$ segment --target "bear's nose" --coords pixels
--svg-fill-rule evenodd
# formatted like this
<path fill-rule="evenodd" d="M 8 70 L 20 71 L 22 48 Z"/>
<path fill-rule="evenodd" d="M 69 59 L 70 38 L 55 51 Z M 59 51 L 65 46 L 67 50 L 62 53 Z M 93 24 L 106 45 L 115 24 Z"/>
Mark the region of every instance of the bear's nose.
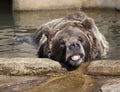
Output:
<path fill-rule="evenodd" d="M 75 42 L 74 42 L 70 44 L 69 48 L 72 50 L 76 49 L 80 49 L 80 47 L 79 43 Z"/>

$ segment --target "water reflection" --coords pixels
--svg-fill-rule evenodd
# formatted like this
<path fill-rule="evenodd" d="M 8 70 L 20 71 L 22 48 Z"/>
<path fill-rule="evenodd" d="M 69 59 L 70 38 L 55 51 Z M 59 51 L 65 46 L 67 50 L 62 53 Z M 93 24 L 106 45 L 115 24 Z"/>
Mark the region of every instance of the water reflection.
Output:
<path fill-rule="evenodd" d="M 13 15 L 7 12 L 0 15 L 0 52 L 0 57 L 36 57 L 36 51 L 33 47 L 26 44 L 14 45 L 12 43 L 10 39 L 14 36 L 16 35 L 20 35 L 32 33 L 42 24 L 50 20 L 61 17 L 65 16 L 67 14 L 75 12 L 79 12 L 79 10 L 61 10 L 57 11 L 53 10 L 55 11 L 45 11 L 27 12 L 14 12 Z M 108 58 L 111 59 L 120 59 L 120 19 L 120 12 L 112 11 L 108 10 L 104 11 L 99 10 L 81 10 L 83 11 L 88 14 L 88 15 L 94 19 L 101 32 L 106 36 L 108 41 L 109 41 L 110 45 L 110 53 Z"/>

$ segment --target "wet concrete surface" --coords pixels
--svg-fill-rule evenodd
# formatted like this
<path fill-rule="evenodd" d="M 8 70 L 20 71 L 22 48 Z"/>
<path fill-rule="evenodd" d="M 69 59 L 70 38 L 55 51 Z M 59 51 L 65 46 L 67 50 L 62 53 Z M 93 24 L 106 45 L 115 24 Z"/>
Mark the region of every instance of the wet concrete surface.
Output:
<path fill-rule="evenodd" d="M 100 88 L 100 84 L 101 83 L 97 82 L 96 78 L 89 76 L 85 74 L 84 73 L 85 66 L 86 68 L 88 64 L 87 63 L 82 65 L 81 66 L 81 67 L 76 70 L 72 71 L 65 72 L 67 73 L 65 74 L 58 75 L 52 74 L 54 75 L 38 76 L 9 76 L 1 75 L 0 78 L 0 92 L 97 92 Z"/>
<path fill-rule="evenodd" d="M 46 77 L 41 77 L 35 76 L 29 77 L 31 76 L 9 76 L 1 75 L 0 78 L 0 92 L 26 92 L 26 91 L 34 86 L 35 86 L 41 83 L 46 80 Z"/>
<path fill-rule="evenodd" d="M 64 73 L 54 73 L 54 72 L 49 75 L 49 73 L 45 75 L 30 75 L 24 76 L 12 76 L 0 75 L 0 92 L 111 92 L 109 91 L 113 90 L 113 92 L 119 92 L 120 78 L 119 76 L 113 75 L 112 76 L 108 75 L 101 74 L 101 75 L 92 75 L 89 73 L 88 75 L 87 67 L 92 67 L 91 64 L 91 63 L 86 62 L 88 63 L 83 63 L 79 68 L 73 71 L 68 71 Z M 92 64 L 94 63 L 93 61 Z M 105 63 L 104 61 L 103 63 Z M 116 64 L 118 64 L 117 62 Z M 96 69 L 95 67 L 94 69 Z M 110 70 L 109 72 L 111 72 Z"/>

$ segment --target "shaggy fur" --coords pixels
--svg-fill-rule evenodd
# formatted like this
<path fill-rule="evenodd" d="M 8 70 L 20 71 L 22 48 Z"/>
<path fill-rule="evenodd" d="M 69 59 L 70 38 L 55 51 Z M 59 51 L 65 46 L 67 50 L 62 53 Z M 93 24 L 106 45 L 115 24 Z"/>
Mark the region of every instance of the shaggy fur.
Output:
<path fill-rule="evenodd" d="M 18 37 L 16 40 L 18 40 L 18 38 L 20 42 L 21 39 L 27 42 L 28 43 L 33 44 L 37 49 L 38 47 L 38 57 L 43 58 L 50 58 L 54 60 L 58 61 L 67 65 L 76 66 L 78 66 L 84 61 L 94 60 L 102 57 L 106 55 L 109 49 L 108 43 L 105 38 L 100 32 L 94 22 L 92 18 L 88 17 L 86 14 L 82 13 L 75 13 L 65 16 L 65 17 L 53 20 L 47 23 L 42 25 L 36 32 L 29 36 Z"/>

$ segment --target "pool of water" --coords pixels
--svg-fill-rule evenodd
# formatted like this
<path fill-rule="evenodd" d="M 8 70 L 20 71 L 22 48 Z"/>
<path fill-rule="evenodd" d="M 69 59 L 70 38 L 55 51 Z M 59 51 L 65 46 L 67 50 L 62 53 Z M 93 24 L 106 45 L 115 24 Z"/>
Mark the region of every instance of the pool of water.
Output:
<path fill-rule="evenodd" d="M 79 12 L 80 10 L 56 10 L 52 11 L 38 11 L 32 12 L 34 11 L 28 12 L 13 12 L 13 13 L 5 11 L 0 13 L 0 57 L 11 57 L 9 58 L 16 57 L 37 57 L 36 54 L 37 50 L 33 47 L 27 44 L 13 44 L 12 39 L 14 36 L 18 35 L 22 35 L 32 33 L 42 24 L 53 19 L 65 16 L 67 14 L 69 14 L 75 12 Z M 108 57 L 106 58 L 111 59 L 120 59 L 120 12 L 108 10 L 81 10 L 87 14 L 94 19 L 97 25 L 100 30 L 105 36 L 109 42 L 110 47 L 110 51 Z"/>

